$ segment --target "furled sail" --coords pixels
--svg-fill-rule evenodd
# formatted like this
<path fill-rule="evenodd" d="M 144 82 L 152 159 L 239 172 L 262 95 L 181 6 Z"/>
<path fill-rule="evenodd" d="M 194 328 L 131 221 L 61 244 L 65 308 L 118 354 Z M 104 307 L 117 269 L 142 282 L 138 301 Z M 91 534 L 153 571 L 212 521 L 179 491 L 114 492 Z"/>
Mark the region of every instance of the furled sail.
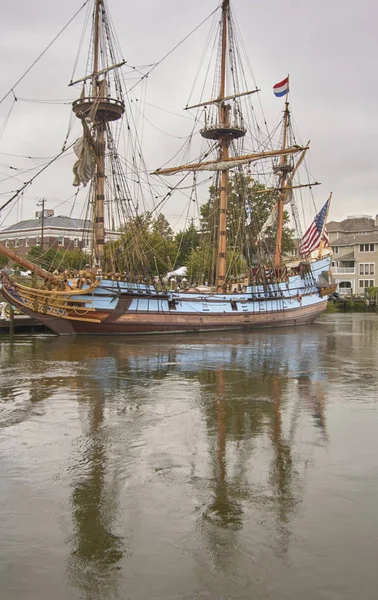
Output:
<path fill-rule="evenodd" d="M 236 160 L 232 162 L 226 161 L 215 161 L 211 163 L 207 164 L 199 165 L 192 169 L 198 171 L 218 171 L 234 169 L 237 166 L 246 165 L 251 163 L 251 159 L 239 159 L 241 160 Z"/>
<path fill-rule="evenodd" d="M 265 232 L 268 228 L 274 226 L 277 220 L 278 204 L 276 203 L 272 209 L 268 217 L 268 218 L 263 225 L 257 237 L 257 240 L 260 241 Z"/>
<path fill-rule="evenodd" d="M 284 187 L 284 188 L 280 191 L 284 193 L 284 205 L 291 204 L 292 208 L 292 213 L 296 216 L 296 210 L 293 205 L 294 201 L 293 195 L 292 186 L 293 179 L 300 165 L 303 161 L 310 144 L 310 139 L 307 144 L 303 149 L 303 151 L 293 170 Z M 273 226 L 277 222 L 278 208 L 278 203 L 277 201 L 266 221 L 263 225 L 257 237 L 257 241 L 260 242 L 267 228 Z"/>
<path fill-rule="evenodd" d="M 277 221 L 278 209 L 278 203 L 276 202 L 271 211 L 267 219 L 263 225 L 258 235 L 257 240 L 261 241 L 262 237 L 267 229 L 275 225 Z M 284 202 L 285 205 L 291 202 L 293 195 L 291 188 L 287 185 L 287 189 Z"/>
<path fill-rule="evenodd" d="M 181 165 L 180 166 L 163 169 L 158 169 L 151 174 L 155 175 L 174 175 L 183 171 L 223 171 L 235 168 L 235 166 L 246 165 L 256 161 L 277 156 L 292 155 L 308 149 L 308 147 L 301 147 L 296 145 L 294 146 L 279 150 L 254 153 L 238 157 L 231 157 L 225 160 L 208 161 L 200 163 Z"/>
<path fill-rule="evenodd" d="M 89 141 L 84 134 L 74 143 L 74 152 L 78 158 L 73 167 L 74 178 L 73 185 L 77 187 L 81 184 L 86 186 L 93 176 L 95 168 L 95 159 L 93 150 Z"/>

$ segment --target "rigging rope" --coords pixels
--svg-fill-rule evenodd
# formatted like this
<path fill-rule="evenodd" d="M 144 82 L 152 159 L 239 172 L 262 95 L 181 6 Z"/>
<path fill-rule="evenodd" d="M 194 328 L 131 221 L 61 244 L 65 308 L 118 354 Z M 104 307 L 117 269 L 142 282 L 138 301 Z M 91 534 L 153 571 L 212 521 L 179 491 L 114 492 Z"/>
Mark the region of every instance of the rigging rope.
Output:
<path fill-rule="evenodd" d="M 55 157 L 50 161 L 35 175 L 18 190 L 15 193 L 11 198 L 0 207 L 0 213 L 7 206 L 16 198 L 18 197 L 20 193 L 24 191 L 37 177 L 59 158 L 74 145 L 75 141 L 69 146 L 63 150 Z"/>
<path fill-rule="evenodd" d="M 219 10 L 219 6 L 213 11 L 198 25 L 179 42 L 154 65 L 138 82 L 127 91 L 123 94 L 126 95 L 134 89 L 141 81 L 149 76 L 155 69 L 190 37 L 203 25 Z"/>
<path fill-rule="evenodd" d="M 17 86 L 25 77 L 54 43 L 67 28 L 76 17 L 87 4 L 91 0 L 85 0 L 85 1 L 75 14 L 73 16 L 46 47 L 23 74 L 16 82 L 6 94 L 0 99 L 0 105 L 10 94 L 14 94 L 14 90 Z"/>

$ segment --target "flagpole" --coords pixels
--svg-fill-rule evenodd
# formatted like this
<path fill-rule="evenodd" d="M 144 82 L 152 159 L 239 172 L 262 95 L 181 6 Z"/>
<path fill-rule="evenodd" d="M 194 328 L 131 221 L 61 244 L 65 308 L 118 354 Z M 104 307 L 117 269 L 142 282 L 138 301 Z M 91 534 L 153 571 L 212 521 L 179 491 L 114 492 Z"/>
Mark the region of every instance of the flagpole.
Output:
<path fill-rule="evenodd" d="M 328 220 L 328 216 L 332 197 L 332 191 L 328 199 L 326 213 L 322 229 L 321 236 L 321 241 L 320 241 L 318 257 L 320 258 L 323 250 L 325 241 L 324 240 L 323 235 L 324 237 L 324 231 Z"/>

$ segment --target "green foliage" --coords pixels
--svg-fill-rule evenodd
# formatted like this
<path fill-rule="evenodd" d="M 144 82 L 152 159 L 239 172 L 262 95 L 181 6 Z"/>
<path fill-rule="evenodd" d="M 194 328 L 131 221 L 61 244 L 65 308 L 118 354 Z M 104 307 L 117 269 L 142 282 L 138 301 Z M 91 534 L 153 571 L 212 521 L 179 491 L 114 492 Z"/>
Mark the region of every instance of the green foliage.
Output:
<path fill-rule="evenodd" d="M 161 214 L 154 219 L 148 212 L 129 220 L 123 228 L 123 235 L 118 241 L 107 244 L 105 250 L 106 268 L 120 272 L 137 273 L 146 276 L 161 275 L 173 269 L 177 252 L 177 244 L 171 227 L 165 216 Z"/>
<path fill-rule="evenodd" d="M 178 251 L 176 262 L 176 266 L 186 266 L 190 255 L 199 248 L 200 244 L 200 235 L 196 227 L 195 227 L 193 219 L 192 219 L 187 229 L 179 232 L 175 237 L 175 241 L 177 245 Z"/>
<path fill-rule="evenodd" d="M 227 215 L 227 241 L 229 246 L 236 242 L 241 252 L 248 256 L 251 248 L 255 247 L 258 234 L 269 215 L 277 200 L 277 193 L 273 190 L 268 192 L 264 185 L 248 176 L 241 174 L 236 174 L 229 180 Z M 212 187 L 210 191 L 210 199 L 201 209 L 201 232 L 213 231 L 217 229 L 217 217 L 219 202 L 219 191 Z M 286 211 L 284 217 L 284 225 L 282 245 L 282 252 L 288 252 L 294 248 L 293 231 L 286 226 L 290 219 Z M 275 246 L 276 227 L 271 227 L 266 230 L 264 241 L 266 253 L 273 253 Z M 247 202 L 251 210 L 251 223 L 247 226 L 245 207 Z"/>
<path fill-rule="evenodd" d="M 370 288 L 365 288 L 367 297 L 370 298 L 376 298 L 378 293 L 378 287 L 368 287 Z"/>
<path fill-rule="evenodd" d="M 168 221 L 163 214 L 153 217 L 149 212 L 131 219 L 122 227 L 122 237 L 118 240 L 105 245 L 105 269 L 151 277 L 155 275 L 162 275 L 181 266 L 187 266 L 189 280 L 201 283 L 205 282 L 214 283 L 216 276 L 217 248 L 218 244 L 219 189 L 211 186 L 209 200 L 200 209 L 200 229 L 196 228 L 193 219 L 186 228 L 175 235 Z M 257 244 L 258 235 L 277 200 L 277 194 L 274 190 L 268 192 L 262 184 L 243 174 L 237 174 L 230 178 L 229 185 L 227 216 L 227 278 L 236 278 L 247 274 L 249 265 L 256 264 L 258 259 L 267 260 L 272 256 L 275 248 L 275 227 L 266 230 L 263 244 Z M 283 253 L 290 251 L 293 247 L 293 231 L 288 228 L 288 216 L 285 212 L 282 246 Z M 246 224 L 246 200 L 251 208 L 252 219 L 250 224 Z"/>
<path fill-rule="evenodd" d="M 263 243 L 257 243 L 259 233 L 277 201 L 277 193 L 273 190 L 268 192 L 262 184 L 243 174 L 237 174 L 229 179 L 227 213 L 227 277 L 232 278 L 248 273 L 248 266 L 255 263 L 260 259 L 269 261 L 275 250 L 276 227 L 271 227 L 266 230 Z M 200 228 L 198 235 L 198 244 L 188 256 L 186 266 L 195 279 L 214 281 L 216 276 L 216 253 L 218 233 L 219 193 L 219 188 L 211 187 L 209 200 L 201 207 Z M 289 221 L 288 213 L 284 213 L 284 226 L 282 242 L 282 253 L 290 252 L 294 248 L 293 232 L 287 225 Z M 246 223 L 246 202 L 251 210 L 251 223 Z"/>
<path fill-rule="evenodd" d="M 31 248 L 27 255 L 28 260 L 36 264 L 49 271 L 57 270 L 61 271 L 66 269 L 71 270 L 79 270 L 83 268 L 87 262 L 87 257 L 82 251 L 78 249 L 66 251 L 62 251 L 51 248 L 48 250 L 43 250 L 38 246 L 36 246 Z"/>
<path fill-rule="evenodd" d="M 151 228 L 151 233 L 166 239 L 173 239 L 173 231 L 168 221 L 164 215 L 161 213 L 155 218 L 151 222 L 150 230 Z"/>
<path fill-rule="evenodd" d="M 0 269 L 4 267 L 8 264 L 9 260 L 8 258 L 0 254 Z"/>

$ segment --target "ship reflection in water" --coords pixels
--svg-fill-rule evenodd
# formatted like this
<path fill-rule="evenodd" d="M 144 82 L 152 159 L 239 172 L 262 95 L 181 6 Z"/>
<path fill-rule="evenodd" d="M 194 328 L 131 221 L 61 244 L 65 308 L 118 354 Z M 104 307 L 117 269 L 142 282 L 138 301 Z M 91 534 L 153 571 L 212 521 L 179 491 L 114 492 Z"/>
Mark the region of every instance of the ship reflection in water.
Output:
<path fill-rule="evenodd" d="M 0 357 L 3 379 L 1 389 L 3 478 L 9 482 L 0 495 L 7 523 L 0 528 L 3 540 L 0 561 L 5 599 L 53 596 L 55 600 L 66 598 L 226 598 L 275 597 L 284 598 L 317 597 L 314 591 L 336 585 L 330 572 L 315 584 L 311 575 L 322 573 L 317 534 L 315 499 L 319 500 L 316 481 L 323 487 L 320 505 L 327 505 L 325 458 L 332 449 L 332 434 L 327 430 L 328 412 L 337 396 L 342 374 L 341 349 L 346 366 L 356 350 L 348 337 L 321 325 L 292 330 L 257 333 L 136 339 L 92 338 L 68 339 L 56 338 L 3 340 Z M 331 493 L 327 511 L 338 513 Z M 366 368 L 365 385 L 371 386 L 371 371 Z"/>

